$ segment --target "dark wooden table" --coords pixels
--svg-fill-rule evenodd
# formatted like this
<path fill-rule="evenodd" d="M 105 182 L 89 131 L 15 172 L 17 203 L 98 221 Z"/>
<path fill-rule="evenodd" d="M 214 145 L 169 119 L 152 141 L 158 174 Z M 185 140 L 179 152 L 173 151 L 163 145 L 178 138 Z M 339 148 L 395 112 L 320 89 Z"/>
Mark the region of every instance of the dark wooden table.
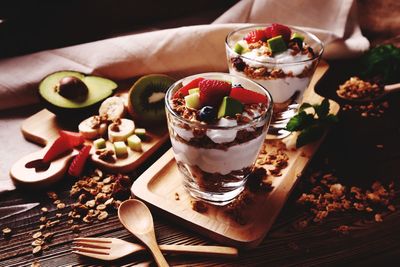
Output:
<path fill-rule="evenodd" d="M 396 202 L 397 211 L 385 216 L 383 222 L 379 223 L 363 219 L 357 214 L 341 214 L 330 216 L 321 224 L 313 224 L 301 230 L 295 229 L 294 224 L 306 216 L 305 210 L 296 203 L 297 198 L 307 187 L 307 175 L 303 175 L 267 237 L 257 248 L 247 251 L 240 251 L 240 255 L 237 259 L 231 260 L 193 256 L 167 256 L 168 261 L 171 265 L 208 266 L 222 265 L 231 266 L 314 266 L 329 265 L 374 266 L 395 265 L 400 255 L 399 198 Z M 390 96 L 389 102 L 390 107 L 381 118 L 365 118 L 354 112 L 341 112 L 339 123 L 331 130 L 309 166 L 309 170 L 334 169 L 342 184 L 349 186 L 354 185 L 368 188 L 375 179 L 385 182 L 394 180 L 399 185 L 400 165 L 400 94 Z M 72 240 L 76 235 L 72 233 L 67 224 L 67 212 L 63 212 L 60 225 L 53 229 L 56 233 L 48 249 L 38 256 L 32 254 L 32 235 L 38 228 L 39 224 L 38 220 L 41 215 L 40 207 L 49 207 L 49 218 L 54 217 L 57 211 L 44 192 L 30 192 L 18 190 L 0 194 L 0 207 L 21 203 L 39 201 L 41 205 L 29 211 L 4 220 L 0 222 L 1 227 L 8 226 L 13 229 L 13 235 L 10 239 L 0 238 L 0 266 L 29 266 L 35 260 L 40 262 L 42 266 L 91 266 L 95 265 L 114 266 L 132 266 L 138 264 L 154 264 L 148 254 L 127 257 L 114 263 L 101 262 L 77 256 L 71 253 Z M 160 244 L 214 244 L 216 243 L 167 220 L 155 213 L 154 215 L 158 240 Z M 81 236 L 116 237 L 134 241 L 130 233 L 121 226 L 115 213 L 108 220 L 92 224 L 81 224 Z M 351 74 L 353 68 L 350 62 L 330 62 L 331 68 L 329 72 L 317 87 L 317 92 L 324 96 L 336 99 L 334 93 L 336 86 Z M 54 189 L 65 203 L 71 203 L 68 193 L 70 183 L 64 182 Z M 136 172 L 136 177 L 169 148 L 170 144 L 166 144 Z M 332 229 L 344 224 L 349 225 L 353 227 L 348 235 L 337 234 Z"/>

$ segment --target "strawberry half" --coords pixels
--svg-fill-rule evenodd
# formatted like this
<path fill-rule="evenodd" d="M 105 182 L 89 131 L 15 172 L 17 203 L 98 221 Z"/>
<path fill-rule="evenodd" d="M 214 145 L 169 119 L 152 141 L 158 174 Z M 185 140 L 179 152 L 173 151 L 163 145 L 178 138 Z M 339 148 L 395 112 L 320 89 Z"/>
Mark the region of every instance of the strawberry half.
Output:
<path fill-rule="evenodd" d="M 199 83 L 203 80 L 205 79 L 200 77 L 193 80 L 186 85 L 182 87 L 177 91 L 174 93 L 173 98 L 184 98 L 182 97 L 189 95 L 188 90 L 199 87 Z"/>
<path fill-rule="evenodd" d="M 72 149 L 73 147 L 66 136 L 63 135 L 56 139 L 51 146 L 47 151 L 43 158 L 43 162 L 47 163 L 50 162 L 55 159 L 62 154 Z"/>
<path fill-rule="evenodd" d="M 230 92 L 231 88 L 231 84 L 227 82 L 218 80 L 205 79 L 199 83 L 200 97 L 200 102 L 201 106 L 209 106 L 218 107 L 222 100 L 224 96 L 228 96 Z"/>
<path fill-rule="evenodd" d="M 62 130 L 59 131 L 60 136 L 65 136 L 68 140 L 72 147 L 77 147 L 83 144 L 84 143 L 84 139 L 82 135 L 78 132 L 74 132 Z"/>
<path fill-rule="evenodd" d="M 79 177 L 81 175 L 84 168 L 86 162 L 90 154 L 91 146 L 92 145 L 87 145 L 82 148 L 79 153 L 74 159 L 70 165 L 68 170 L 68 174 L 75 177 Z"/>
<path fill-rule="evenodd" d="M 267 39 L 265 32 L 265 30 L 257 29 L 259 30 L 254 30 L 249 32 L 244 38 L 248 44 L 254 43 L 260 41 L 258 40 L 266 41 Z"/>
<path fill-rule="evenodd" d="M 265 32 L 266 35 L 270 35 L 271 36 L 267 37 L 268 39 L 276 36 L 281 35 L 284 40 L 288 43 L 290 41 L 291 35 L 291 29 L 288 27 L 287 26 L 275 23 L 273 23 L 272 26 L 266 28 L 264 32 Z"/>
<path fill-rule="evenodd" d="M 232 88 L 229 96 L 232 98 L 237 100 L 244 104 L 263 103 L 268 103 L 268 100 L 266 96 L 262 94 L 240 87 L 234 87 L 236 88 Z"/>

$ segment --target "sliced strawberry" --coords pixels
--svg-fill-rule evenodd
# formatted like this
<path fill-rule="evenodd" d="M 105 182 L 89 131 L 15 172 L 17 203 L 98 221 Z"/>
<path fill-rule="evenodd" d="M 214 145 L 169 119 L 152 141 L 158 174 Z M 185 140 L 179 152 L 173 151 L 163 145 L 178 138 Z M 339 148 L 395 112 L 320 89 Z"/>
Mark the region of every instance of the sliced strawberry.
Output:
<path fill-rule="evenodd" d="M 269 39 L 273 37 L 274 37 L 273 34 L 273 30 L 272 26 L 270 26 L 266 28 L 265 31 L 265 35 L 267 39 Z"/>
<path fill-rule="evenodd" d="M 174 93 L 173 98 L 182 98 L 187 95 L 189 94 L 188 91 L 188 90 L 199 87 L 199 83 L 203 80 L 205 79 L 200 77 L 193 80 L 186 85 L 182 87 L 177 91 Z"/>
<path fill-rule="evenodd" d="M 258 29 L 259 30 L 254 30 L 249 32 L 244 38 L 248 44 L 254 43 L 260 41 L 258 40 L 266 41 L 267 39 L 264 30 Z"/>
<path fill-rule="evenodd" d="M 72 149 L 73 147 L 70 143 L 67 137 L 62 135 L 57 139 L 54 142 L 51 146 L 46 153 L 43 158 L 43 162 L 47 163 L 55 159 L 62 154 Z"/>
<path fill-rule="evenodd" d="M 82 135 L 78 132 L 74 132 L 62 130 L 59 131 L 60 136 L 65 136 L 68 140 L 70 143 L 72 147 L 76 147 L 81 145 L 84 143 L 84 139 Z"/>
<path fill-rule="evenodd" d="M 266 96 L 262 94 L 246 89 L 239 87 L 234 87 L 236 88 L 232 88 L 229 96 L 239 101 L 244 104 L 263 103 L 267 103 L 268 101 Z"/>
<path fill-rule="evenodd" d="M 209 106 L 218 107 L 221 102 L 224 96 L 228 96 L 230 92 L 231 88 L 231 84 L 227 82 L 218 80 L 205 79 L 199 83 L 200 97 L 200 102 L 201 106 Z"/>
<path fill-rule="evenodd" d="M 91 145 L 87 145 L 82 148 L 79 153 L 74 159 L 69 167 L 68 172 L 68 174 L 75 177 L 79 177 L 81 175 L 84 168 L 86 162 L 89 156 L 91 148 Z"/>
<path fill-rule="evenodd" d="M 291 37 L 291 30 L 287 26 L 275 23 L 273 23 L 272 26 L 268 27 L 265 31 L 266 32 L 270 34 L 271 34 L 271 36 L 267 38 L 277 37 L 275 36 L 281 35 L 285 41 L 285 42 L 289 42 Z M 268 35 L 267 33 L 266 35 Z"/>

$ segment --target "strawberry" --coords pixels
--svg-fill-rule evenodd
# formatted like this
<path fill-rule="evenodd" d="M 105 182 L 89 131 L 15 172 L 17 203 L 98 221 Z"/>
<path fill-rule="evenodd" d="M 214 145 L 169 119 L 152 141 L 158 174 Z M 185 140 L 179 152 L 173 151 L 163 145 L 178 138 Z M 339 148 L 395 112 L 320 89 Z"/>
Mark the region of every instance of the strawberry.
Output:
<path fill-rule="evenodd" d="M 265 30 L 265 34 L 267 37 L 269 39 L 276 36 L 281 35 L 285 41 L 285 42 L 289 42 L 291 37 L 291 30 L 287 26 L 275 23 L 273 23 L 272 26 L 266 28 Z"/>
<path fill-rule="evenodd" d="M 82 148 L 79 153 L 74 159 L 70 165 L 68 170 L 68 174 L 75 177 L 79 177 L 81 174 L 84 168 L 86 162 L 90 154 L 91 146 L 92 145 L 87 145 Z"/>
<path fill-rule="evenodd" d="M 224 96 L 228 96 L 230 92 L 231 88 L 231 84 L 227 82 L 218 80 L 205 79 L 199 83 L 200 97 L 200 102 L 201 106 L 209 106 L 218 107 L 221 102 Z"/>
<path fill-rule="evenodd" d="M 240 87 L 234 87 L 236 88 L 232 88 L 229 96 L 239 101 L 244 104 L 263 103 L 268 103 L 267 97 L 265 95 Z"/>
<path fill-rule="evenodd" d="M 68 139 L 65 135 L 61 135 L 58 139 L 56 139 L 47 151 L 43 158 L 43 162 L 47 163 L 55 159 L 62 154 L 72 149 L 73 147 L 70 143 Z"/>
<path fill-rule="evenodd" d="M 62 130 L 59 131 L 60 136 L 65 136 L 68 140 L 71 146 L 73 147 L 77 147 L 83 144 L 84 143 L 84 139 L 82 135 L 78 132 L 74 132 Z"/>
<path fill-rule="evenodd" d="M 199 87 L 199 83 L 203 80 L 205 79 L 200 77 L 193 80 L 186 85 L 182 87 L 177 91 L 174 93 L 173 98 L 184 98 L 182 97 L 189 95 L 188 90 Z"/>
<path fill-rule="evenodd" d="M 267 40 L 265 33 L 265 31 L 263 30 L 257 29 L 259 30 L 254 30 L 249 32 L 244 38 L 248 44 L 254 43 L 260 41 L 258 40 L 265 41 Z"/>

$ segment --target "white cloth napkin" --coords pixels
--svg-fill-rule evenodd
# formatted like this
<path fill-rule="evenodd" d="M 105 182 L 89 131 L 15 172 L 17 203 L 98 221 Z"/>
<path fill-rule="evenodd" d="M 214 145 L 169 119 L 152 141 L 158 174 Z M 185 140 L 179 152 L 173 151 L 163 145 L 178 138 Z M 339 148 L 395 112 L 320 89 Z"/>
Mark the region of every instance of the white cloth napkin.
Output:
<path fill-rule="evenodd" d="M 258 23 L 275 22 L 305 27 L 316 34 L 324 41 L 326 48 L 324 56 L 328 58 L 334 58 L 347 57 L 359 54 L 369 48 L 369 41 L 362 36 L 357 22 L 355 1 L 349 0 L 327 0 L 323 1 L 307 0 L 242 0 L 226 12 L 212 24 L 177 28 L 125 36 L 64 48 L 45 51 L 13 58 L 0 60 L 0 110 L 34 103 L 38 101 L 37 92 L 37 86 L 41 79 L 48 74 L 62 69 L 76 70 L 86 73 L 108 77 L 112 79 L 119 80 L 150 73 L 166 73 L 177 77 L 198 72 L 227 70 L 224 41 L 227 34 L 238 27 L 246 26 L 241 23 Z"/>

